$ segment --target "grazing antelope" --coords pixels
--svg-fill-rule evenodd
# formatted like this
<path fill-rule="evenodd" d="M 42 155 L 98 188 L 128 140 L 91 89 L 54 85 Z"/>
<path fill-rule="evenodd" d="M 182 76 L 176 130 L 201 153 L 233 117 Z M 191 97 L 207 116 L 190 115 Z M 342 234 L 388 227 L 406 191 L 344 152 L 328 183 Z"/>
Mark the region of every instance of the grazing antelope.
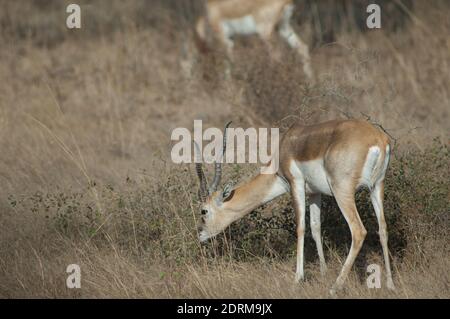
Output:
<path fill-rule="evenodd" d="M 311 66 L 308 46 L 300 39 L 292 28 L 290 22 L 294 9 L 293 0 L 206 0 L 206 16 L 199 18 L 196 24 L 196 37 L 200 42 L 202 47 L 206 47 L 205 43 L 209 42 L 208 37 L 207 26 L 213 32 L 215 37 L 225 48 L 229 59 L 232 60 L 232 54 L 233 44 L 232 37 L 236 35 L 248 35 L 257 34 L 266 44 L 270 44 L 270 39 L 277 26 L 279 34 L 288 44 L 292 48 L 296 50 L 302 59 L 304 72 L 310 78 L 314 77 Z"/>
<path fill-rule="evenodd" d="M 204 241 L 218 234 L 233 222 L 241 218 L 259 206 L 287 192 L 291 194 L 297 221 L 297 256 L 296 281 L 304 279 L 303 256 L 305 224 L 305 197 L 309 194 L 310 206 L 310 224 L 313 238 L 316 243 L 322 274 L 327 270 L 322 246 L 320 217 L 321 209 L 321 194 L 334 196 L 339 207 L 350 229 L 352 241 L 350 250 L 342 269 L 331 291 L 333 293 L 342 286 L 360 250 L 367 232 L 359 216 L 355 202 L 355 191 L 364 186 L 369 188 L 371 201 L 375 211 L 379 226 L 379 234 L 384 256 L 388 289 L 394 289 L 389 259 L 387 228 L 383 209 L 384 181 L 390 155 L 390 144 L 386 134 L 366 121 L 358 120 L 335 120 L 309 126 L 294 125 L 284 135 L 279 146 L 279 171 L 274 174 L 260 174 L 236 188 L 226 186 L 223 191 L 217 189 L 221 180 L 221 163 L 216 163 L 214 180 L 209 190 L 201 164 L 196 162 L 196 170 L 200 181 L 201 219 L 199 226 L 199 240 Z M 227 135 L 225 131 L 223 148 L 225 152 Z"/>

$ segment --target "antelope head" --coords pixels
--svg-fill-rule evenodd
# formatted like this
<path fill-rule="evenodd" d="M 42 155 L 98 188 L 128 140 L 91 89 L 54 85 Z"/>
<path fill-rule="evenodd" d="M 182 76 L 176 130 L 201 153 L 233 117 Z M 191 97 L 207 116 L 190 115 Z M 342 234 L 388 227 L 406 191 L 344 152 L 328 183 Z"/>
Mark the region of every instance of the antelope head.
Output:
<path fill-rule="evenodd" d="M 208 185 L 203 169 L 202 163 L 196 163 L 196 172 L 200 182 L 199 191 L 199 197 L 201 201 L 201 218 L 198 226 L 199 240 L 203 242 L 212 237 L 216 236 L 235 220 L 237 219 L 237 212 L 232 207 L 228 207 L 227 202 L 229 202 L 233 196 L 234 192 L 231 184 L 227 184 L 223 189 L 219 188 L 221 182 L 222 172 L 222 165 L 221 161 L 216 161 L 215 166 L 215 173 L 210 188 Z M 222 156 L 225 154 L 226 148 L 227 127 L 232 123 L 230 121 L 225 128 L 223 140 L 223 149 Z M 198 154 L 200 153 L 198 145 L 194 142 Z"/>

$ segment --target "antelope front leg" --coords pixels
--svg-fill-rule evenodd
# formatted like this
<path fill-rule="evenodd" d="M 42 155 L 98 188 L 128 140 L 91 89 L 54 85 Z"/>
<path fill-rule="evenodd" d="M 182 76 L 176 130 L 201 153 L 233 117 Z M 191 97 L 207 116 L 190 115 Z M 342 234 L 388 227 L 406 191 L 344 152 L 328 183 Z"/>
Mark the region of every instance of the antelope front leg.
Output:
<path fill-rule="evenodd" d="M 292 183 L 291 187 L 292 193 L 292 197 L 297 220 L 297 256 L 296 277 L 295 275 L 296 282 L 301 282 L 304 278 L 304 243 L 305 221 L 305 182 L 302 180 L 297 180 Z"/>
<path fill-rule="evenodd" d="M 326 274 L 327 268 L 324 256 L 321 235 L 321 219 L 320 221 L 321 196 L 320 194 L 310 195 L 310 225 L 313 238 L 316 244 L 318 254 L 320 262 L 320 270 L 322 275 Z"/>

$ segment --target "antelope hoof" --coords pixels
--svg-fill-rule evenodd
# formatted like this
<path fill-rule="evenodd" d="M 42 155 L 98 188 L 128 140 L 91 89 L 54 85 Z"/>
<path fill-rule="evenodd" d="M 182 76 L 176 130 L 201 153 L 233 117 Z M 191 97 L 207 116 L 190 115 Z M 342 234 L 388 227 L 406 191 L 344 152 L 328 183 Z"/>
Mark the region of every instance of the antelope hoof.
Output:
<path fill-rule="evenodd" d="M 333 298 L 337 298 L 337 293 L 335 288 L 331 288 L 329 291 L 330 296 Z"/>
<path fill-rule="evenodd" d="M 387 288 L 392 291 L 395 291 L 396 289 L 396 288 L 392 280 L 388 280 L 387 283 Z"/>
<path fill-rule="evenodd" d="M 320 268 L 320 270 L 321 276 L 325 276 L 328 270 L 326 265 L 322 265 Z"/>
<path fill-rule="evenodd" d="M 342 290 L 342 284 L 335 283 L 330 290 L 330 294 L 332 296 L 330 297 L 337 298 L 337 293 Z"/>
<path fill-rule="evenodd" d="M 302 274 L 296 273 L 295 278 L 295 282 L 298 283 L 303 282 L 304 280 L 304 275 Z"/>

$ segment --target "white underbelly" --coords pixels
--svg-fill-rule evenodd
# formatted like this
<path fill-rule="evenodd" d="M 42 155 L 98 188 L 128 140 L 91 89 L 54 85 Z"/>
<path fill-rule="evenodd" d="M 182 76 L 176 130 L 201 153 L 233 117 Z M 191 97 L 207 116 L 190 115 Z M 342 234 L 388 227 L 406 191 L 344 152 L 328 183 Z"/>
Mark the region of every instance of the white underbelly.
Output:
<path fill-rule="evenodd" d="M 294 177 L 305 181 L 305 190 L 307 194 L 319 193 L 328 195 L 332 195 L 332 193 L 328 181 L 326 172 L 323 163 L 323 159 L 314 160 L 303 162 L 294 162 L 297 169 L 291 170 L 291 174 L 295 172 Z"/>
<path fill-rule="evenodd" d="M 236 19 L 224 20 L 222 23 L 222 27 L 226 36 L 230 37 L 234 35 L 249 35 L 254 34 L 258 32 L 256 23 L 254 19 L 250 14 L 241 18 Z"/>
<path fill-rule="evenodd" d="M 299 183 L 305 183 L 305 192 L 310 194 L 317 193 L 332 195 L 332 192 L 328 180 L 326 169 L 325 170 L 323 159 L 318 159 L 302 162 L 292 161 L 290 165 L 290 172 Z M 390 149 L 388 144 L 385 151 L 386 156 L 382 157 L 381 151 L 378 146 L 373 146 L 369 148 L 357 187 L 365 186 L 371 189 L 379 180 L 383 179 L 388 166 Z"/>

